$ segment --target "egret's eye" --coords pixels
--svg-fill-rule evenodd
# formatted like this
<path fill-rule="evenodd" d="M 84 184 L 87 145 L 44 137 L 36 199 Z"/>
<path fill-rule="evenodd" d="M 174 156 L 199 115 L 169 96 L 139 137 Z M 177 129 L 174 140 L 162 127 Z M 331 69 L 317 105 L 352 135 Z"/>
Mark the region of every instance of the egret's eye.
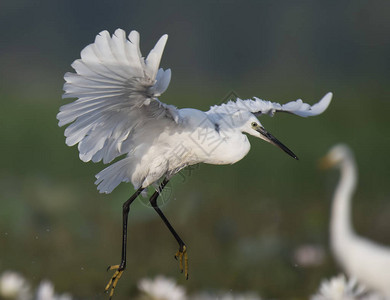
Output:
<path fill-rule="evenodd" d="M 257 127 L 258 125 L 256 122 L 252 122 L 251 125 L 253 127 Z"/>

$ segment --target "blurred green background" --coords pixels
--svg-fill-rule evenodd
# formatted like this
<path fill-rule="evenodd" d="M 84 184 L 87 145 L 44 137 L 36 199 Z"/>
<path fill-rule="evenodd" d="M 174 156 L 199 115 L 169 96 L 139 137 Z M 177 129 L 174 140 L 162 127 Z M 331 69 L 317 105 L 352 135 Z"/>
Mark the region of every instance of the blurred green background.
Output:
<path fill-rule="evenodd" d="M 77 148 L 64 145 L 63 128 L 58 128 L 56 116 L 60 105 L 67 102 L 61 99 L 64 72 L 72 71 L 70 65 L 101 30 L 138 30 L 141 35 L 141 49 L 145 56 L 162 34 L 169 33 L 169 40 L 160 66 L 172 68 L 173 74 L 170 89 L 159 99 L 180 107 L 193 107 L 205 110 L 211 105 L 222 102 L 232 91 L 242 98 L 257 97 L 282 103 L 300 98 L 312 104 L 330 90 L 335 94 L 332 104 L 322 116 L 306 119 L 284 114 L 260 119 L 264 126 L 297 154 L 301 161 L 295 161 L 271 145 L 251 138 L 252 149 L 246 158 L 232 166 L 201 165 L 193 171 L 185 170 L 171 182 L 163 210 L 189 248 L 190 279 L 185 282 L 172 255 L 178 250 L 176 243 L 155 212 L 140 201 L 135 202 L 130 213 L 128 259 L 128 267 L 116 291 L 116 299 L 128 299 L 134 292 L 139 278 L 161 274 L 174 278 L 190 292 L 209 290 L 256 291 L 265 298 L 303 299 L 314 292 L 322 279 L 340 273 L 328 249 L 328 228 L 330 201 L 338 176 L 337 172 L 320 173 L 316 162 L 334 143 L 347 142 L 355 151 L 360 171 L 360 183 L 353 205 L 353 220 L 358 233 L 381 243 L 390 244 L 389 158 L 390 142 L 389 98 L 390 60 L 390 1 L 384 1 L 190 1 L 61 1 L 1 0 L 0 5 L 0 94 L 2 105 L 0 112 L 1 127 L 0 208 L 0 272 L 9 269 L 21 272 L 35 284 L 46 277 L 53 281 L 58 291 L 67 291 L 81 299 L 104 299 L 102 291 L 111 274 L 104 271 L 107 266 L 120 261 L 122 203 L 134 192 L 131 184 L 122 184 L 110 195 L 99 195 L 94 184 L 94 175 L 105 166 L 79 161 Z M 324 259 L 314 266 L 304 266 L 293 255 L 303 245 L 312 245 L 324 250 Z"/>

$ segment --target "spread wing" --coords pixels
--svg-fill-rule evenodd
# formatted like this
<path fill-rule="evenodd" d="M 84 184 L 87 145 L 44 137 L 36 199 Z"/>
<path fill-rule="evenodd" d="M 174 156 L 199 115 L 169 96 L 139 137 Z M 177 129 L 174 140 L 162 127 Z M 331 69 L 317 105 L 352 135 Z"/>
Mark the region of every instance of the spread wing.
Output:
<path fill-rule="evenodd" d="M 209 112 L 216 113 L 232 113 L 239 110 L 245 110 L 250 112 L 258 116 L 263 114 L 267 114 L 272 116 L 276 112 L 286 112 L 294 114 L 303 117 L 314 116 L 318 115 L 322 113 L 326 110 L 330 103 L 333 95 L 329 91 L 317 104 L 311 105 L 305 103 L 300 99 L 283 104 L 262 100 L 255 97 L 253 100 L 244 100 L 238 99 L 235 101 L 230 101 L 227 103 L 220 105 L 211 107 Z"/>
<path fill-rule="evenodd" d="M 147 122 L 156 122 L 155 130 L 159 130 L 159 120 L 164 120 L 165 124 L 167 119 L 179 123 L 179 115 L 177 109 L 173 106 L 162 103 L 156 98 L 166 90 L 169 84 L 171 76 L 170 69 L 164 70 L 159 68 L 161 58 L 167 39 L 167 35 L 163 35 L 145 59 L 141 56 L 138 32 L 132 30 L 127 39 L 124 30 L 117 29 L 112 36 L 106 31 L 102 31 L 96 38 L 94 43 L 87 46 L 81 52 L 81 58 L 74 61 L 72 65 L 76 73 L 66 73 L 64 77 L 65 81 L 63 98 L 79 98 L 75 101 L 62 106 L 57 116 L 60 126 L 71 124 L 65 129 L 66 144 L 70 146 L 78 144 L 81 160 L 108 163 L 120 155 L 130 152 L 137 144 L 133 137 L 141 134 L 134 134 Z"/>

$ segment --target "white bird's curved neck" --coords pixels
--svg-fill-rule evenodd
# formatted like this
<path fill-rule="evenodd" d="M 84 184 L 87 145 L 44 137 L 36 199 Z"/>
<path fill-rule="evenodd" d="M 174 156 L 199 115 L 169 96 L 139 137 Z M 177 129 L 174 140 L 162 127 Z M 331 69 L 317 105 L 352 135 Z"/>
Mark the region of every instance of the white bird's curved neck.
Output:
<path fill-rule="evenodd" d="M 248 139 L 246 135 L 236 130 L 226 131 L 220 129 L 220 136 L 221 142 L 217 149 L 206 158 L 205 159 L 205 163 L 220 164 L 231 164 L 235 163 L 240 160 L 247 155 L 250 149 L 250 144 Z"/>
<path fill-rule="evenodd" d="M 352 158 L 346 158 L 342 163 L 340 168 L 341 172 L 341 177 L 334 196 L 332 208 L 331 225 L 331 232 L 335 243 L 341 242 L 347 238 L 351 237 L 355 235 L 352 225 L 351 210 L 351 206 L 352 196 L 355 190 L 357 182 L 357 169 L 355 163 Z"/>

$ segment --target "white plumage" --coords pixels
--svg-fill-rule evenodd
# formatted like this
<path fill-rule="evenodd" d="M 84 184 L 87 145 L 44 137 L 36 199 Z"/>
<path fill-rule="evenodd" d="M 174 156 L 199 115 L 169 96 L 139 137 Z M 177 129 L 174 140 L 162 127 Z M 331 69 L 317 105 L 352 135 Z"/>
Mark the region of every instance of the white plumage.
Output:
<path fill-rule="evenodd" d="M 72 63 L 75 73 L 65 73 L 64 98 L 79 98 L 75 101 L 62 106 L 57 116 L 60 126 L 71 124 L 65 129 L 66 142 L 68 146 L 78 145 L 81 160 L 108 163 L 120 156 L 125 156 L 96 175 L 99 192 L 110 193 L 120 182 L 132 182 L 135 188 L 145 187 L 156 182 L 164 176 L 169 178 L 186 166 L 202 162 L 216 164 L 228 164 L 236 162 L 246 155 L 250 147 L 246 133 L 259 137 L 278 146 L 296 159 L 295 155 L 266 131 L 256 117 L 262 114 L 272 115 L 277 111 L 289 112 L 303 117 L 318 115 L 327 108 L 333 95 L 329 92 L 320 102 L 312 106 L 304 103 L 300 99 L 283 105 L 258 99 L 230 101 L 229 103 L 211 107 L 207 112 L 194 109 L 179 109 L 161 102 L 157 99 L 168 87 L 171 76 L 171 70 L 159 69 L 160 60 L 167 40 L 167 35 L 163 35 L 145 59 L 141 56 L 138 32 L 132 30 L 127 39 L 124 31 L 118 28 L 112 36 L 106 31 L 102 31 L 96 38 L 94 43 L 82 49 L 81 58 Z"/>
<path fill-rule="evenodd" d="M 117 29 L 111 37 L 107 31 L 102 32 L 96 37 L 95 42 L 82 50 L 80 58 L 72 63 L 75 73 L 65 73 L 64 98 L 79 98 L 74 101 L 61 107 L 57 116 L 60 126 L 69 125 L 65 131 L 67 145 L 72 146 L 78 144 L 80 159 L 86 161 L 109 163 L 116 161 L 96 175 L 98 190 L 103 193 L 109 193 L 122 182 L 131 182 L 137 190 L 123 205 L 122 258 L 120 264 L 110 266 L 108 270 L 116 270 L 104 290 L 112 297 L 116 286 L 126 267 L 127 223 L 131 203 L 149 186 L 153 184 L 156 189 L 149 201 L 179 244 L 179 249 L 175 256 L 179 261 L 180 268 L 188 279 L 188 258 L 186 245 L 171 225 L 158 206 L 157 198 L 172 176 L 186 166 L 199 163 L 222 164 L 232 164 L 243 158 L 251 147 L 246 134 L 252 135 L 275 145 L 297 160 L 296 155 L 268 132 L 264 128 L 256 117 L 265 114 L 273 115 L 277 111 L 283 111 L 306 117 L 322 113 L 328 106 L 333 95 L 329 92 L 320 102 L 312 106 L 297 100 L 283 105 L 258 99 L 233 101 L 219 106 L 214 106 L 206 112 L 190 108 L 179 109 L 161 102 L 157 99 L 168 87 L 171 76 L 170 70 L 158 69 L 167 38 L 167 34 L 162 36 L 146 58 L 142 57 L 139 45 L 139 34 L 132 30 L 127 39 L 124 30 Z"/>
<path fill-rule="evenodd" d="M 323 161 L 324 164 L 330 166 L 337 166 L 341 172 L 341 177 L 334 195 L 331 214 L 330 229 L 330 238 L 332 250 L 338 261 L 347 273 L 369 288 L 381 293 L 390 299 L 390 248 L 373 242 L 356 234 L 353 228 L 351 218 L 351 206 L 352 196 L 356 189 L 357 181 L 357 169 L 353 154 L 349 147 L 342 144 L 338 144 L 331 149 Z"/>

